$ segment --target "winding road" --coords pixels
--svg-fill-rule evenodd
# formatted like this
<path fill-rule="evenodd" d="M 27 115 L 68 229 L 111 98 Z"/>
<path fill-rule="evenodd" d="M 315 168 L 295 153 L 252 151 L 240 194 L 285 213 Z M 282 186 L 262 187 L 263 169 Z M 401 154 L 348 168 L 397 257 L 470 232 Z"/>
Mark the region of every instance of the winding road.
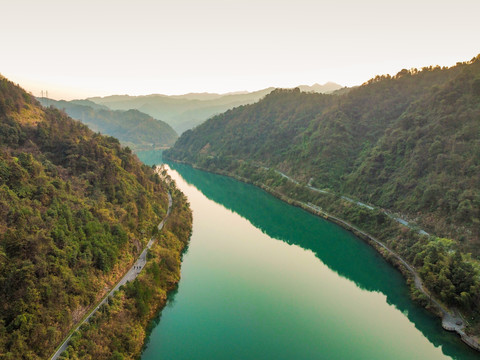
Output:
<path fill-rule="evenodd" d="M 401 224 L 411 229 L 416 229 L 415 225 L 410 224 L 409 222 L 401 218 L 397 217 L 382 209 L 380 209 L 384 214 Z M 356 200 L 350 198 L 345 196 L 339 196 L 343 199 L 359 206 L 366 208 L 370 210 L 375 210 L 375 207 Z M 313 191 L 325 194 L 329 194 L 336 195 L 332 192 L 327 190 L 319 189 L 315 187 L 311 186 L 311 182 L 313 179 L 312 177 L 305 187 Z M 302 185 L 298 181 L 278 170 L 272 169 L 275 172 L 281 176 L 294 183 L 297 185 Z M 417 229 L 419 234 L 428 236 L 431 235 L 422 229 Z M 263 166 L 255 165 L 262 168 L 266 170 L 272 170 L 270 168 Z"/>
<path fill-rule="evenodd" d="M 453 314 L 444 308 L 444 306 L 434 299 L 431 295 L 425 288 L 422 280 L 419 274 L 410 264 L 394 251 L 377 239 L 353 225 L 341 219 L 326 213 L 316 206 L 302 202 L 303 205 L 321 213 L 330 220 L 332 219 L 341 224 L 348 229 L 351 229 L 372 241 L 384 249 L 393 256 L 413 275 L 415 286 L 420 291 L 429 298 L 431 302 L 435 305 L 442 314 L 442 326 L 446 329 L 452 331 L 462 331 L 465 325 L 462 318 L 457 314 Z"/>
<path fill-rule="evenodd" d="M 416 270 L 406 261 L 402 257 L 378 240 L 349 223 L 343 220 L 326 213 L 320 208 L 310 203 L 302 203 L 303 205 L 323 214 L 332 219 L 354 230 L 383 248 L 392 255 L 405 266 L 406 269 L 413 275 L 414 279 L 415 287 L 430 299 L 430 300 L 442 314 L 442 327 L 447 330 L 457 332 L 462 338 L 466 335 L 463 330 L 465 327 L 464 321 L 460 315 L 455 312 L 453 314 L 449 311 L 440 303 L 432 297 L 430 293 L 426 290 L 420 277 Z M 352 199 L 342 195 L 341 198 L 358 205 L 373 210 L 376 208 Z M 394 216 L 382 210 L 385 214 L 405 226 L 411 228 L 411 225 L 406 221 L 400 218 Z M 283 177 L 297 184 L 300 184 L 296 180 L 281 172 L 274 169 L 274 171 Z M 331 193 L 328 191 L 319 189 L 312 186 L 309 184 L 305 186 L 310 190 L 322 193 Z M 423 230 L 419 230 L 420 233 L 424 235 L 430 235 Z M 266 166 L 262 168 L 269 170 Z"/>
<path fill-rule="evenodd" d="M 299 202 L 300 204 L 313 210 L 318 214 L 323 216 L 331 220 L 342 225 L 347 229 L 351 229 L 380 246 L 393 256 L 413 275 L 415 287 L 426 296 L 428 297 L 430 301 L 442 314 L 442 327 L 446 330 L 456 332 L 466 344 L 475 349 L 480 351 L 480 345 L 477 339 L 468 335 L 464 332 L 465 326 L 465 322 L 461 315 L 456 310 L 450 311 L 447 309 L 430 294 L 426 289 L 420 276 L 413 266 L 412 266 L 398 254 L 380 241 L 351 224 L 341 219 L 326 213 L 317 206 L 310 203 Z"/>
<path fill-rule="evenodd" d="M 111 289 L 108 293 L 87 316 L 81 321 L 63 342 L 51 358 L 51 360 L 56 360 L 65 351 L 69 344 L 72 335 L 98 311 L 118 289 L 123 285 L 135 279 L 140 273 L 146 264 L 147 260 L 147 253 L 155 241 L 155 235 L 149 241 L 146 246 L 133 265 L 116 285 L 113 289 Z M 165 217 L 158 226 L 158 231 L 162 230 L 166 220 L 170 214 L 172 205 L 172 198 L 170 192 L 168 194 L 168 200 L 169 198 L 167 213 Z"/>
<path fill-rule="evenodd" d="M 311 209 L 315 213 L 324 217 L 331 219 L 347 228 L 355 231 L 367 238 L 386 250 L 390 254 L 396 258 L 413 276 L 415 287 L 426 296 L 428 297 L 430 301 L 442 314 L 442 327 L 446 330 L 456 332 L 466 344 L 479 351 L 480 351 L 480 343 L 479 339 L 468 335 L 464 332 L 465 326 L 465 321 L 459 313 L 455 309 L 449 310 L 432 296 L 424 286 L 421 278 L 413 266 L 412 266 L 399 255 L 384 244 L 378 240 L 349 223 L 343 220 L 333 216 L 325 212 L 319 207 L 313 204 L 295 201 L 305 207 Z M 401 224 L 412 229 L 416 227 L 405 220 L 395 216 L 382 209 L 381 210 L 384 214 Z M 268 171 L 272 170 L 288 180 L 298 185 L 302 185 L 298 181 L 278 170 L 259 165 L 254 165 Z M 371 210 L 376 208 L 342 195 L 341 198 L 348 201 Z M 313 191 L 326 194 L 333 194 L 329 191 L 320 189 L 311 186 L 312 177 L 305 187 Z M 416 229 L 419 234 L 429 236 L 430 234 L 421 229 Z"/>

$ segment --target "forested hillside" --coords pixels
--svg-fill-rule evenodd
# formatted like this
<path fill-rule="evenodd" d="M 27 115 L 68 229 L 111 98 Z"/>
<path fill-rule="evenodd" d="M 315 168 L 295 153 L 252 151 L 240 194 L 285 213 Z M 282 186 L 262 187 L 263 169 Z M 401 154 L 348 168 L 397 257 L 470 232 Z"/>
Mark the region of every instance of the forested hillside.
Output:
<path fill-rule="evenodd" d="M 118 110 L 114 111 L 109 109 L 105 106 L 96 104 L 87 100 L 60 101 L 44 98 L 39 98 L 40 103 L 45 106 L 53 106 L 58 109 L 63 110 L 71 117 L 80 121 L 87 125 L 94 131 L 117 138 L 121 141 L 123 145 L 128 146 L 134 150 L 143 150 L 155 148 L 168 147 L 174 143 L 178 136 L 176 132 L 166 123 L 160 120 L 157 120 L 148 115 L 136 110 L 130 110 L 124 111 Z"/>
<path fill-rule="evenodd" d="M 239 107 L 212 118 L 198 127 L 183 134 L 172 148 L 164 153 L 164 157 L 189 163 L 204 169 L 230 175 L 255 184 L 285 200 L 327 217 L 333 215 L 376 237 L 414 267 L 431 294 L 449 307 L 460 309 L 467 320 L 467 332 L 480 335 L 480 55 L 470 61 L 449 68 L 431 67 L 420 70 L 403 70 L 395 76 L 380 76 L 359 87 L 337 95 L 306 94 L 297 90 L 276 90 L 257 103 Z M 415 296 L 428 306 L 429 298 L 412 289 Z M 395 263 L 394 259 L 379 248 L 389 260 Z"/>
<path fill-rule="evenodd" d="M 174 159 L 195 163 L 205 168 L 234 169 L 240 161 L 277 169 L 301 182 L 338 193 L 351 195 L 363 201 L 404 214 L 415 220 L 430 232 L 459 240 L 467 251 L 480 255 L 480 58 L 449 68 L 431 67 L 420 70 L 403 70 L 394 77 L 380 76 L 344 95 L 305 94 L 297 90 L 277 90 L 256 104 L 239 107 L 215 117 L 193 130 L 183 134 L 167 155 Z"/>
<path fill-rule="evenodd" d="M 273 90 L 273 88 L 269 88 L 255 92 L 247 93 L 227 94 L 223 95 L 217 94 L 188 94 L 181 96 L 171 96 L 156 94 L 141 96 L 116 95 L 104 97 L 97 97 L 88 99 L 98 104 L 105 105 L 112 109 L 119 110 L 123 110 L 136 109 L 152 116 L 163 120 L 167 123 L 180 134 L 186 130 L 190 129 L 201 123 L 213 115 L 221 113 L 236 106 L 253 103 L 261 98 Z"/>
<path fill-rule="evenodd" d="M 156 230 L 158 224 L 165 215 L 168 203 L 167 192 L 168 185 L 151 168 L 140 163 L 128 148 L 123 148 L 115 138 L 95 134 L 84 125 L 53 108 L 42 108 L 34 98 L 4 78 L 0 76 L 0 359 L 47 359 L 75 322 L 82 318 L 89 306 L 103 296 L 106 290 L 117 281 Z"/>
<path fill-rule="evenodd" d="M 99 312 L 73 336 L 69 346 L 63 355 L 65 359 L 83 359 L 89 356 L 94 360 L 129 359 L 139 359 L 152 318 L 158 315 L 158 311 L 167 303 L 167 291 L 174 289 L 180 278 L 181 254 L 187 245 L 190 237 L 192 218 L 192 214 L 188 205 L 187 199 L 183 193 L 172 187 L 173 206 L 172 211 L 164 228 L 159 236 L 159 241 L 155 242 L 149 252 L 149 261 L 144 269 L 135 281 L 129 283 L 117 292 L 106 307 Z"/>
<path fill-rule="evenodd" d="M 155 117 L 164 120 L 174 128 L 179 134 L 200 124 L 212 116 L 223 112 L 237 106 L 254 103 L 275 89 L 273 88 L 268 88 L 258 91 L 221 94 L 205 93 L 194 93 L 182 95 L 175 95 L 171 96 L 156 94 L 141 96 L 114 95 L 103 98 L 99 97 L 88 99 L 98 104 L 105 105 L 113 109 L 120 109 L 125 110 L 132 109 L 136 109 Z M 299 86 L 304 91 L 310 92 L 327 93 L 342 89 L 341 85 L 330 82 L 323 85 L 315 84 L 311 86 L 304 85 Z"/>

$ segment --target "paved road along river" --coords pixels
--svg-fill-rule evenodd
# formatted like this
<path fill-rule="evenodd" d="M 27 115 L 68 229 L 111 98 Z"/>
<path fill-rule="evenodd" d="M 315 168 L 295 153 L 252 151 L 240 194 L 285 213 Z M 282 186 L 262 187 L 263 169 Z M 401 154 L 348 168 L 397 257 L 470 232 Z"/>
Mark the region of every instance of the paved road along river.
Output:
<path fill-rule="evenodd" d="M 65 351 L 69 344 L 70 339 L 74 332 L 78 330 L 80 326 L 89 321 L 89 320 L 98 310 L 103 305 L 107 302 L 109 297 L 110 297 L 123 285 L 135 279 L 145 266 L 146 262 L 147 251 L 151 248 L 155 240 L 155 237 L 152 237 L 147 244 L 147 245 L 139 256 L 136 261 L 128 271 L 116 285 L 113 289 L 109 291 L 108 295 L 104 297 L 85 319 L 78 324 L 75 329 L 64 341 L 51 358 L 51 360 L 55 360 L 59 358 L 61 354 Z M 172 198 L 170 193 L 168 193 L 168 197 L 169 201 L 168 206 L 167 213 L 165 217 L 158 226 L 159 232 L 163 227 L 165 222 L 171 211 L 172 203 Z"/>

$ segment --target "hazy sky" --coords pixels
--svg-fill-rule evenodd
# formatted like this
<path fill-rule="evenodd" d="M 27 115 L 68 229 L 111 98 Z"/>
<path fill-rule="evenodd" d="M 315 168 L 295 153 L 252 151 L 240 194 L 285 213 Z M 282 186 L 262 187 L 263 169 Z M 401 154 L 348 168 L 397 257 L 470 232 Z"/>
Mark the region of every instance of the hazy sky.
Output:
<path fill-rule="evenodd" d="M 222 92 L 259 89 L 271 86 L 284 87 L 333 81 L 348 86 L 360 84 L 378 74 L 394 74 L 403 68 L 420 67 L 430 65 L 453 65 L 458 61 L 469 60 L 480 52 L 480 0 L 405 0 L 399 1 L 377 0 L 271 0 L 128 0 L 0 0 L 0 73 L 38 96 L 43 88 L 54 98 L 68 98 L 114 94 L 146 94 L 153 93 L 176 94 L 191 92 Z"/>

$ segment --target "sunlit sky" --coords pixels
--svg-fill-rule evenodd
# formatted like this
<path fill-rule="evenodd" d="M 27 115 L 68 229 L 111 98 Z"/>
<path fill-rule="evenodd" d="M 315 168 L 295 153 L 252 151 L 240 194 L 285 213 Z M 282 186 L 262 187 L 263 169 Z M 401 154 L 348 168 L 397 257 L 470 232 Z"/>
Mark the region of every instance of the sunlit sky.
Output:
<path fill-rule="evenodd" d="M 378 74 L 395 74 L 403 68 L 421 67 L 431 65 L 449 66 L 470 59 L 480 53 L 480 0 L 405 0 L 399 1 L 377 0 L 156 0 L 0 0 L 0 73 L 38 96 L 41 90 L 48 90 L 50 97 L 68 99 L 99 95 L 124 94 L 136 95 L 153 93 L 178 94 L 193 92 L 222 92 L 263 89 L 270 86 L 284 87 L 333 81 L 346 86 L 358 85 Z"/>

